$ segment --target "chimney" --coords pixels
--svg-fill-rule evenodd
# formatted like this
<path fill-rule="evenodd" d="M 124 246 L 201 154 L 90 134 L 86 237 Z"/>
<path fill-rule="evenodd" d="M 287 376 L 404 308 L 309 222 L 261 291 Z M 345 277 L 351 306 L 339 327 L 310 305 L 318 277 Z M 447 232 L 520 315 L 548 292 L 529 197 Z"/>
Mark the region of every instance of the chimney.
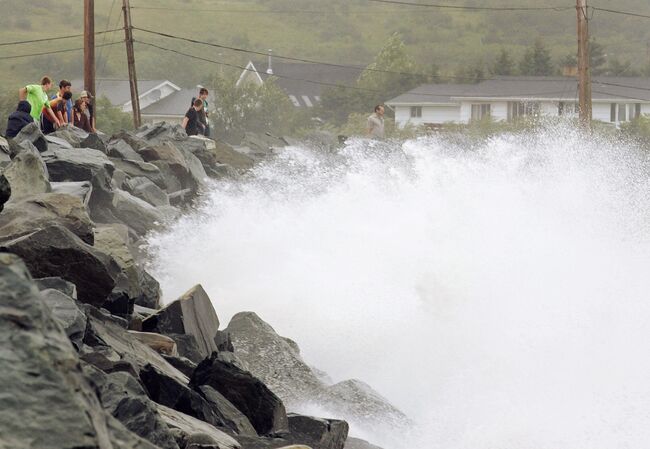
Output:
<path fill-rule="evenodd" d="M 268 67 L 266 73 L 269 75 L 273 75 L 272 60 L 272 49 L 269 49 L 268 52 Z"/>

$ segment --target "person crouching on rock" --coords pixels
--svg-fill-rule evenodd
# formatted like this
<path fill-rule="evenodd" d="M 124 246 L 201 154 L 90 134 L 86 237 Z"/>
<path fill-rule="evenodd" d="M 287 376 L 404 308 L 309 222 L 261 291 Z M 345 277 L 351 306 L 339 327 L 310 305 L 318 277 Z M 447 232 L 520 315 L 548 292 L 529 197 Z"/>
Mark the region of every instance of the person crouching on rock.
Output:
<path fill-rule="evenodd" d="M 203 108 L 203 99 L 196 99 L 193 104 L 193 105 L 187 112 L 182 122 L 181 126 L 185 129 L 188 136 L 198 135 L 199 134 L 204 135 L 204 126 L 201 120 L 200 112 Z"/>
<path fill-rule="evenodd" d="M 30 114 L 31 110 L 31 106 L 29 102 L 25 100 L 19 102 L 16 111 L 9 115 L 5 136 L 8 138 L 14 138 L 26 126 L 34 121 Z"/>
<path fill-rule="evenodd" d="M 51 109 L 55 114 L 61 124 L 63 125 L 67 123 L 67 117 L 66 106 L 68 101 L 72 99 L 72 93 L 66 90 L 61 97 L 57 97 L 49 102 Z M 43 134 L 49 134 L 55 132 L 55 125 L 48 117 L 44 109 L 41 122 L 41 127 Z"/>

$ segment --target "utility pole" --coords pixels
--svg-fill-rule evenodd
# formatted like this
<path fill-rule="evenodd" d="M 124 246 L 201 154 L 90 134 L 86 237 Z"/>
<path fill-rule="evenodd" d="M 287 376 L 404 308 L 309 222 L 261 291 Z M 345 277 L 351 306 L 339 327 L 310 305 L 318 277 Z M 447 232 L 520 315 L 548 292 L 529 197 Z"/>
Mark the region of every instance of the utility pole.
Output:
<path fill-rule="evenodd" d="M 141 119 L 137 81 L 134 52 L 130 5 L 128 0 L 123 0 L 124 25 L 128 67 L 132 109 L 133 113 L 133 119 L 135 128 L 141 127 Z"/>
<path fill-rule="evenodd" d="M 94 18 L 94 0 L 84 0 L 84 90 L 89 91 L 95 98 L 95 41 Z M 94 109 L 94 114 L 98 113 L 96 106 Z"/>
<path fill-rule="evenodd" d="M 587 0 L 577 0 L 577 8 L 578 52 L 578 70 L 579 80 L 578 84 L 579 96 L 579 115 L 581 124 L 589 129 L 591 125 L 592 115 L 592 97 L 590 67 L 589 40 L 588 21 L 589 22 Z"/>

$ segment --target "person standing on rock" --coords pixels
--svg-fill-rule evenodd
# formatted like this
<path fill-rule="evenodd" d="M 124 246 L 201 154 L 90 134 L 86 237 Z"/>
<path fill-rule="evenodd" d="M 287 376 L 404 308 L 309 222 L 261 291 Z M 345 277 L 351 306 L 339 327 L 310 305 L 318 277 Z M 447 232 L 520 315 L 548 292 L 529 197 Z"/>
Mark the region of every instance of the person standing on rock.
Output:
<path fill-rule="evenodd" d="M 374 113 L 368 117 L 367 126 L 367 132 L 368 136 L 374 139 L 384 139 L 384 105 L 377 105 L 374 109 Z"/>
<path fill-rule="evenodd" d="M 57 97 L 49 102 L 52 110 L 62 124 L 67 124 L 67 117 L 66 106 L 68 101 L 71 101 L 72 95 L 71 91 L 65 91 L 62 97 Z M 55 127 L 53 122 L 44 114 L 41 121 L 41 129 L 44 134 L 50 134 L 55 131 Z"/>
<path fill-rule="evenodd" d="M 55 100 L 58 98 L 63 98 L 64 94 L 67 92 L 71 93 L 72 92 L 71 88 L 72 86 L 70 81 L 64 79 L 60 81 L 59 86 L 59 90 L 56 95 L 52 96 L 50 100 Z M 72 123 L 73 103 L 71 94 L 70 97 L 65 103 L 65 112 L 64 117 L 65 123 Z"/>
<path fill-rule="evenodd" d="M 9 115 L 5 136 L 8 138 L 14 138 L 26 126 L 34 122 L 33 118 L 30 114 L 31 110 L 31 104 L 27 101 L 24 100 L 19 102 L 16 111 Z"/>
<path fill-rule="evenodd" d="M 86 105 L 84 114 L 85 113 L 88 120 L 89 128 L 88 132 L 95 133 L 96 131 L 95 116 L 94 112 L 93 97 L 90 92 L 83 90 L 80 95 L 80 98 Z"/>
<path fill-rule="evenodd" d="M 45 111 L 45 113 L 55 125 L 56 128 L 60 127 L 62 124 L 52 110 L 48 99 L 47 92 L 52 86 L 52 82 L 50 78 L 45 75 L 41 80 L 40 85 L 27 85 L 19 90 L 19 99 L 28 101 L 31 107 L 31 116 L 38 124 L 40 122 L 42 111 Z"/>
<path fill-rule="evenodd" d="M 208 89 L 204 88 L 200 88 L 198 99 L 199 99 L 203 102 L 203 107 L 199 114 L 199 121 L 203 124 L 204 128 L 202 134 L 206 136 L 206 137 L 210 137 L 209 115 L 208 108 L 208 103 L 207 99 L 209 94 Z M 197 98 L 196 97 L 192 99 L 191 108 Z"/>
<path fill-rule="evenodd" d="M 198 135 L 199 134 L 204 135 L 204 126 L 202 122 L 201 123 L 200 112 L 202 111 L 204 103 L 199 97 L 194 102 L 191 108 L 187 112 L 182 122 L 181 126 L 185 129 L 188 136 Z"/>

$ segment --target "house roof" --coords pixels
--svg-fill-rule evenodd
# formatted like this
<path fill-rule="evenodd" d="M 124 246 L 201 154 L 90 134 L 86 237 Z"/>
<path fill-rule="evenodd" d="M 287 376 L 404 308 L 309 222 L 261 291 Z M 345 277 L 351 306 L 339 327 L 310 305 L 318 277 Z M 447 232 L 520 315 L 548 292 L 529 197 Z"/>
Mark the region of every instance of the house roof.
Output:
<path fill-rule="evenodd" d="M 198 96 L 198 88 L 193 88 L 191 89 L 184 89 L 173 93 L 157 102 L 154 103 L 141 110 L 141 113 L 145 115 L 183 117 L 191 105 L 191 100 Z M 212 100 L 210 96 L 207 101 L 211 104 Z"/>
<path fill-rule="evenodd" d="M 391 100 L 386 104 L 395 105 L 446 103 L 455 104 L 464 99 L 510 99 L 515 100 L 538 99 L 547 99 L 571 101 L 577 101 L 578 95 L 578 80 L 571 77 L 497 77 L 472 85 L 437 84 L 421 86 Z M 592 96 L 595 101 L 625 100 L 650 101 L 650 78 L 610 77 L 595 77 L 592 82 Z"/>
<path fill-rule="evenodd" d="M 118 106 L 122 106 L 131 101 L 130 88 L 129 80 L 119 79 L 96 79 L 95 85 L 97 97 L 105 97 L 110 100 L 113 105 Z M 149 91 L 163 84 L 168 83 L 173 84 L 166 80 L 138 80 L 138 92 L 140 96 Z M 74 91 L 82 91 L 83 80 L 71 80 Z"/>

